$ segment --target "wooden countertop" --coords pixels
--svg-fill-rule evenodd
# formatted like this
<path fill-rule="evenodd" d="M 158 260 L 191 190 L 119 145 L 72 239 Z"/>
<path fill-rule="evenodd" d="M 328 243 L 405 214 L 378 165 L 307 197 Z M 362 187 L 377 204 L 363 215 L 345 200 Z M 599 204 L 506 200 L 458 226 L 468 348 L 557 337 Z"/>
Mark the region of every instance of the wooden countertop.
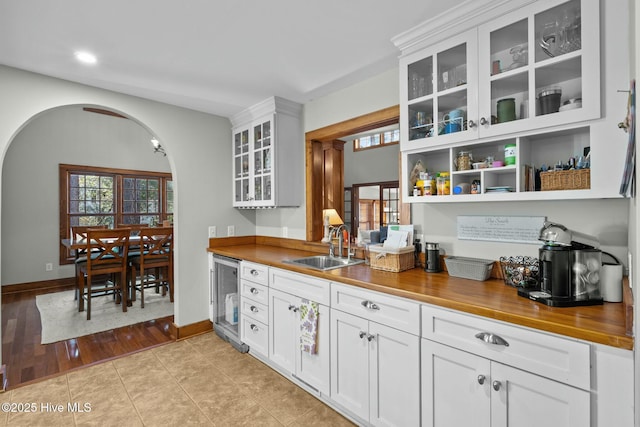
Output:
<path fill-rule="evenodd" d="M 320 271 L 284 263 L 283 260 L 313 255 L 319 253 L 313 243 L 292 248 L 273 245 L 276 240 L 253 238 L 211 239 L 208 251 L 222 255 L 285 269 L 329 280 L 365 288 L 511 323 L 597 343 L 625 349 L 633 349 L 633 337 L 626 333 L 631 330 L 626 304 L 622 303 L 606 303 L 595 306 L 559 308 L 551 307 L 518 296 L 515 288 L 505 285 L 502 280 L 492 279 L 483 282 L 453 277 L 444 272 L 438 273 L 426 273 L 421 267 L 398 273 L 375 270 L 363 264 L 326 271 Z"/>

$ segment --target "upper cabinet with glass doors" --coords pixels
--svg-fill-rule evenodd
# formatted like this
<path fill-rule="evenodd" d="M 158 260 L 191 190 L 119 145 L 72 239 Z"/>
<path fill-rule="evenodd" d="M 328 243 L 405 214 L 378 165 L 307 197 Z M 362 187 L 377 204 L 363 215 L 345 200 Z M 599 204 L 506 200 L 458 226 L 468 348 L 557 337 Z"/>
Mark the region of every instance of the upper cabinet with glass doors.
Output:
<path fill-rule="evenodd" d="M 271 208 L 281 206 L 299 206 L 302 199 L 302 169 L 299 165 L 303 163 L 302 157 L 304 141 L 300 119 L 301 105 L 276 97 L 272 97 L 230 118 L 234 126 L 233 135 L 233 206 L 240 208 Z M 296 155 L 300 161 L 295 161 Z"/>
<path fill-rule="evenodd" d="M 475 122 L 468 122 L 468 117 L 475 117 L 477 113 L 477 31 L 473 30 L 456 36 L 427 49 L 401 59 L 401 83 L 406 82 L 406 89 L 402 88 L 401 92 L 407 97 L 401 104 L 401 149 L 407 149 L 442 144 L 476 137 Z"/>
<path fill-rule="evenodd" d="M 421 50 L 403 55 L 400 60 L 401 110 L 401 147 L 403 151 L 434 146 L 600 118 L 599 15 L 599 0 L 573 0 L 568 1 L 540 1 L 524 6 L 456 36 L 449 37 Z"/>
<path fill-rule="evenodd" d="M 539 2 L 506 15 L 479 27 L 478 33 L 479 45 L 479 136 L 483 137 L 595 119 L 600 117 L 599 18 L 599 2 L 595 0 L 572 0 L 563 2 Z"/>

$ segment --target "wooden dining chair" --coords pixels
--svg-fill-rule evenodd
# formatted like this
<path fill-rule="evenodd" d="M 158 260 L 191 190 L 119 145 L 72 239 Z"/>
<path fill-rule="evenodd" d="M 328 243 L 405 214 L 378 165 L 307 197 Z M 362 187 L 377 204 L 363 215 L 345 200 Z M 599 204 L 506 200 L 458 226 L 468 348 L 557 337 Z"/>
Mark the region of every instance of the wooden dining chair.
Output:
<path fill-rule="evenodd" d="M 87 231 L 90 229 L 106 229 L 109 227 L 106 225 L 95 225 L 91 226 L 71 226 L 71 237 L 72 242 L 82 242 L 86 241 L 87 237 Z M 79 289 L 78 276 L 78 269 L 80 264 L 86 263 L 86 249 L 85 248 L 81 249 L 75 249 L 75 257 L 74 261 L 75 265 L 76 283 L 76 288 L 75 299 L 79 298 L 77 290 Z"/>
<path fill-rule="evenodd" d="M 139 256 L 130 258 L 132 299 L 136 300 L 136 293 L 140 291 L 141 307 L 144 308 L 144 290 L 155 286 L 157 292 L 162 288 L 163 297 L 169 291 L 170 302 L 174 302 L 173 271 L 173 227 L 151 227 L 141 229 L 140 236 L 140 240 L 141 248 Z"/>
<path fill-rule="evenodd" d="M 92 298 L 99 295 L 112 294 L 116 295 L 116 302 L 121 302 L 123 312 L 127 312 L 127 279 L 128 251 L 130 232 L 129 228 L 121 229 L 91 229 L 87 231 L 86 248 L 87 258 L 85 263 L 79 265 L 77 279 L 79 286 L 78 290 L 79 298 L 79 311 L 85 311 L 84 302 L 87 301 L 87 320 L 91 320 L 91 302 Z"/>

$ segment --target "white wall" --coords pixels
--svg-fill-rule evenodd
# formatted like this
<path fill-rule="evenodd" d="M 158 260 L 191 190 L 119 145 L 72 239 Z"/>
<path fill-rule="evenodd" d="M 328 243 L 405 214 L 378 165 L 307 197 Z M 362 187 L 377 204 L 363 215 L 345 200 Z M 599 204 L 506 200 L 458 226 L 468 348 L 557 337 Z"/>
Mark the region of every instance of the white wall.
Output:
<path fill-rule="evenodd" d="M 2 285 L 74 277 L 73 265 L 59 265 L 59 194 L 58 165 L 62 163 L 80 165 L 163 172 L 171 172 L 168 159 L 160 154 L 154 154 L 150 140 L 152 135 L 135 121 L 83 111 L 81 106 L 68 106 L 46 111 L 36 117 L 17 134 L 7 151 L 2 169 L 2 281 Z M 53 271 L 45 271 L 45 263 L 53 263 Z"/>
<path fill-rule="evenodd" d="M 175 184 L 175 199 L 176 209 L 174 222 L 176 237 L 175 279 L 176 283 L 175 322 L 179 327 L 208 319 L 208 268 L 206 250 L 208 243 L 207 227 L 215 224 L 220 228 L 233 223 L 243 234 L 255 234 L 254 216 L 250 213 L 241 213 L 231 207 L 231 128 L 228 119 L 116 93 L 39 75 L 7 67 L 0 66 L 0 150 L 3 166 L 9 145 L 22 128 L 40 113 L 59 106 L 83 104 L 102 106 L 112 109 L 134 119 L 158 138 L 167 151 Z M 0 255 L 1 260 L 5 249 L 1 248 Z M 3 212 L 0 204 L 0 221 Z M 0 229 L 0 241 L 4 231 Z M 57 180 L 57 175 L 51 178 Z"/>
<path fill-rule="evenodd" d="M 347 141 L 344 146 L 344 183 L 346 188 L 355 184 L 388 181 L 394 181 L 399 179 L 399 145 L 394 145 L 359 151 L 353 151 L 353 141 Z"/>

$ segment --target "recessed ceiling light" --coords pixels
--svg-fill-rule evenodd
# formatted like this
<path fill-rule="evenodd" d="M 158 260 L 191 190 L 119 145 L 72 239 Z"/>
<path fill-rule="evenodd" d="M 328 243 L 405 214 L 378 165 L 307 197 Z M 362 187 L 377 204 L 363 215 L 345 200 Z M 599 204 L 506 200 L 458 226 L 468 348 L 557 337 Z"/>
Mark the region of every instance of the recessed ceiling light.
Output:
<path fill-rule="evenodd" d="M 78 51 L 74 53 L 77 60 L 83 63 L 90 64 L 94 64 L 98 61 L 97 60 L 96 56 L 91 53 L 84 51 Z"/>

